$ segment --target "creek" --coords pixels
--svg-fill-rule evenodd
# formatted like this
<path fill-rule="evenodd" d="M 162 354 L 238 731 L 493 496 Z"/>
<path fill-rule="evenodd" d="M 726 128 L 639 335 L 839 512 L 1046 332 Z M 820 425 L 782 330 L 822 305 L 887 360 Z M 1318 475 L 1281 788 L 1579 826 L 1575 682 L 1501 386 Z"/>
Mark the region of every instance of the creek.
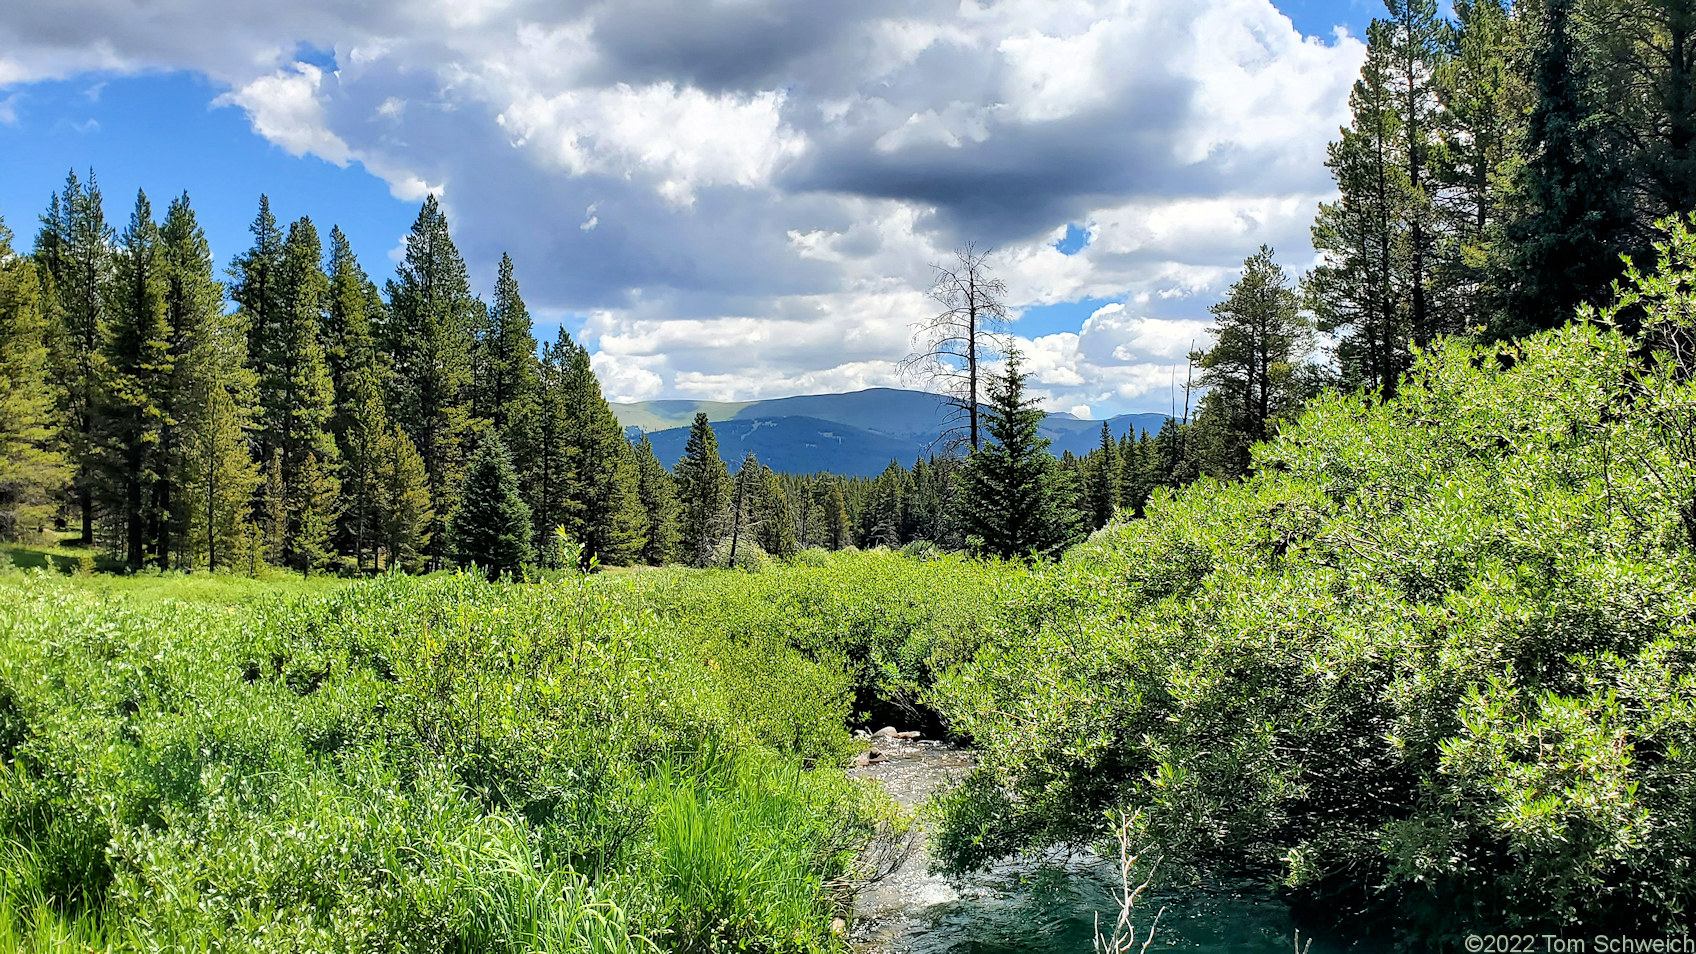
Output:
<path fill-rule="evenodd" d="M 1105 934 L 1118 916 L 1116 864 L 1087 853 L 1025 859 L 954 879 L 931 873 L 922 831 L 918 831 L 889 874 L 863 889 L 856 900 L 848 939 L 859 954 L 1090 954 L 1098 913 Z M 1149 952 L 1233 952 L 1237 954 L 1291 954 L 1296 934 L 1286 904 L 1256 886 L 1216 884 L 1162 889 L 1146 892 L 1135 908 L 1136 949 L 1140 949 L 1151 921 L 1161 913 Z M 906 810 L 919 807 L 935 792 L 967 773 L 974 763 L 970 751 L 935 742 L 876 739 L 873 745 L 886 759 L 849 770 L 853 776 L 876 779 Z M 1309 954 L 1363 953 L 1366 948 L 1314 942 Z"/>

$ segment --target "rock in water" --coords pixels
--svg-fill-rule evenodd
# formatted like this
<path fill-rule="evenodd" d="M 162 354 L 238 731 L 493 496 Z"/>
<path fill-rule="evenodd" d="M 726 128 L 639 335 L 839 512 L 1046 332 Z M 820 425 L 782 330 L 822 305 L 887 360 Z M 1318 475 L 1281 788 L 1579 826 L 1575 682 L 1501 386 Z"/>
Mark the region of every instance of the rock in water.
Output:
<path fill-rule="evenodd" d="M 876 731 L 872 736 L 874 738 L 892 738 L 897 737 L 898 733 L 894 727 L 887 726 Z"/>

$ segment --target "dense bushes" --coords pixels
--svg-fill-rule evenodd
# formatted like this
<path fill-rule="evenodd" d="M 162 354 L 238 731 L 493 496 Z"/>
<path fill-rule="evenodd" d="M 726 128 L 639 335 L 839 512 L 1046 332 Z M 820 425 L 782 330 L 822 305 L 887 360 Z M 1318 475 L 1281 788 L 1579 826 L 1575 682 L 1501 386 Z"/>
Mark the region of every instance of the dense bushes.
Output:
<path fill-rule="evenodd" d="M 1000 612 L 1028 574 L 1023 564 L 975 561 L 934 552 L 909 556 L 881 550 L 833 553 L 808 549 L 779 571 L 754 574 L 697 574 L 676 572 L 646 575 L 641 591 L 645 602 L 669 623 L 700 638 L 724 637 L 739 645 L 786 644 L 821 665 L 842 667 L 854 690 L 854 711 L 880 724 L 895 721 L 936 732 L 945 728 L 927 697 L 936 672 L 970 656 L 985 622 Z M 798 720 L 817 719 L 817 711 L 804 702 L 797 709 Z"/>
<path fill-rule="evenodd" d="M 1452 346 L 1424 357 L 1391 403 L 1330 395 L 1254 457 L 1258 475 L 1241 484 L 1203 484 L 1153 503 L 1147 520 L 1114 525 L 1040 575 L 989 631 L 972 660 L 940 677 L 940 709 L 984 747 L 981 773 L 952 797 L 939 849 L 954 866 L 973 866 L 1019 850 L 1098 837 L 1105 809 L 1140 806 L 1147 842 L 1183 866 L 1260 873 L 1336 917 L 1390 915 L 1407 937 L 1427 940 L 1484 929 L 1681 929 L 1696 903 L 1696 566 L 1681 529 L 1677 448 L 1646 407 L 1696 407 L 1688 380 L 1668 370 L 1653 385 L 1619 334 L 1586 324 L 1498 348 Z"/>
<path fill-rule="evenodd" d="M 587 578 L 532 586 L 493 585 L 468 577 L 389 579 L 343 588 L 327 598 L 239 607 L 90 599 L 74 584 L 36 575 L 0 578 L 0 948 L 45 948 L 57 937 L 104 949 L 496 951 L 673 949 L 819 950 L 827 945 L 833 890 L 881 804 L 835 770 L 848 756 L 849 687 L 841 666 L 810 660 L 779 642 L 730 642 L 663 626 L 623 588 Z"/>

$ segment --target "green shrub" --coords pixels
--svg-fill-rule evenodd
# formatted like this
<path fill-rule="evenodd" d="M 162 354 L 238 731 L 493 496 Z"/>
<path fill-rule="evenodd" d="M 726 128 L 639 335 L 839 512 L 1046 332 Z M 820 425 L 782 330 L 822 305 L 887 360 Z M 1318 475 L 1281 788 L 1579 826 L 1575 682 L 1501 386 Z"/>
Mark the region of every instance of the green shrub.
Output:
<path fill-rule="evenodd" d="M 1101 839 L 1107 809 L 1142 807 L 1140 843 L 1158 845 L 1171 866 L 1254 874 L 1327 911 L 1389 914 L 1416 947 L 1479 931 L 1677 931 L 1696 904 L 1696 569 L 1666 473 L 1679 473 L 1663 432 L 1649 426 L 1626 338 L 1581 324 L 1508 346 L 1447 346 L 1423 357 L 1392 402 L 1328 395 L 1255 455 L 1255 477 L 1233 485 L 1204 483 L 1151 502 L 1148 519 L 1113 526 L 1044 571 L 988 627 L 972 660 L 940 674 L 933 698 L 948 717 L 983 746 L 980 775 L 949 799 L 938 847 L 954 867 L 973 867 L 1017 851 Z"/>

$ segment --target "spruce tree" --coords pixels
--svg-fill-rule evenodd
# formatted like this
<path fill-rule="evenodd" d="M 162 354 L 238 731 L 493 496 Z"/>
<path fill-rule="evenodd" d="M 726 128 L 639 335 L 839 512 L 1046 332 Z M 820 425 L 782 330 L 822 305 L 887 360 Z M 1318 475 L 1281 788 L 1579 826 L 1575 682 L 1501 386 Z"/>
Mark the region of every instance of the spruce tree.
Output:
<path fill-rule="evenodd" d="M 372 314 L 381 314 L 382 304 L 340 228 L 332 230 L 328 315 L 332 344 L 328 351 L 337 407 L 329 425 L 341 457 L 338 541 L 340 548 L 354 555 L 356 568 L 365 569 L 368 553 L 375 568 L 380 525 L 378 474 L 384 443 L 389 437 L 390 424 L 383 396 L 383 368 L 373 335 Z"/>
<path fill-rule="evenodd" d="M 639 484 L 639 496 L 647 523 L 645 540 L 640 556 L 642 562 L 656 566 L 664 565 L 677 559 L 681 536 L 679 523 L 680 511 L 675 483 L 655 454 L 650 441 L 645 434 L 636 448 Z"/>
<path fill-rule="evenodd" d="M 1611 284 L 1623 271 L 1619 257 L 1635 245 L 1624 147 L 1616 141 L 1604 117 L 1605 105 L 1597 101 L 1590 54 L 1576 37 L 1576 0 L 1544 0 L 1536 12 L 1538 29 L 1532 56 L 1531 80 L 1533 103 L 1527 118 L 1512 201 L 1516 218 L 1506 225 L 1496 279 L 1505 294 L 1505 309 L 1488 330 L 1495 337 L 1514 336 L 1567 323 L 1582 303 L 1602 300 Z"/>
<path fill-rule="evenodd" d="M 1149 433 L 1144 430 L 1136 440 L 1131 440 L 1129 434 L 1122 444 L 1119 460 L 1120 470 L 1120 505 L 1136 518 L 1143 518 L 1148 500 L 1156 483 L 1152 476 L 1151 468 L 1153 464 L 1153 443 Z"/>
<path fill-rule="evenodd" d="M 261 194 L 257 213 L 249 228 L 254 244 L 234 260 L 229 270 L 231 298 L 236 304 L 246 331 L 248 360 L 255 373 L 256 406 L 253 417 L 255 455 L 263 476 L 256 488 L 252 508 L 253 519 L 262 531 L 257 556 L 271 562 L 280 559 L 282 542 L 283 488 L 274 412 L 263 402 L 275 396 L 274 381 L 265 376 L 276 354 L 283 311 L 284 234 L 270 208 L 268 196 Z"/>
<path fill-rule="evenodd" d="M 405 432 L 391 423 L 374 443 L 371 452 L 374 458 L 373 563 L 388 569 L 403 568 L 410 571 L 422 567 L 430 541 L 429 529 L 434 523 L 428 490 L 428 478 L 422 459 Z"/>
<path fill-rule="evenodd" d="M 1023 395 L 1025 377 L 1017 351 L 1010 353 L 1004 371 L 992 380 L 986 426 L 991 441 L 971 455 L 962 476 L 961 521 L 977 551 L 1006 558 L 1055 555 L 1075 540 L 1077 533 L 1075 515 L 1064 503 L 1069 490 L 1059 464 L 1046 449 L 1049 443 L 1037 434 L 1045 414 Z"/>
<path fill-rule="evenodd" d="M 259 401 L 263 442 L 279 454 L 283 522 L 280 558 L 286 565 L 306 571 L 322 562 L 325 534 L 333 532 L 337 511 L 339 455 L 328 425 L 335 409 L 335 394 L 323 346 L 322 324 L 329 299 L 329 282 L 321 268 L 322 248 L 314 225 L 304 217 L 291 225 L 284 244 L 277 315 L 265 344 L 264 361 L 259 370 Z"/>
<path fill-rule="evenodd" d="M 484 440 L 477 456 L 467 471 L 459 497 L 461 503 L 448 523 L 453 557 L 462 566 L 477 566 L 486 571 L 492 581 L 504 573 L 512 573 L 531 560 L 531 516 L 518 491 L 518 483 L 508 453 L 497 435 Z"/>
<path fill-rule="evenodd" d="M 223 287 L 215 278 L 210 250 L 185 193 L 172 202 L 160 231 L 166 283 L 166 319 L 169 326 L 173 364 L 165 448 L 169 458 L 169 482 L 161 487 L 161 507 L 170 514 L 166 526 L 175 541 L 160 548 L 180 552 L 186 564 L 216 568 L 234 565 L 259 474 L 247 441 L 256 378 L 247 365 L 247 337 L 241 313 L 227 314 L 223 306 Z"/>
<path fill-rule="evenodd" d="M 697 413 L 693 421 L 683 456 L 673 470 L 680 490 L 682 544 L 685 555 L 693 566 L 707 566 L 723 528 L 725 512 L 729 504 L 730 482 L 728 472 L 718 452 L 716 437 L 704 413 Z"/>
<path fill-rule="evenodd" d="M 866 505 L 859 511 L 858 543 L 864 547 L 899 547 L 902 541 L 900 530 L 903 523 L 903 491 L 907 475 L 899 463 L 893 460 L 874 481 Z"/>
<path fill-rule="evenodd" d="M 760 474 L 761 466 L 753 452 L 749 450 L 733 480 L 729 501 L 729 512 L 726 518 L 725 568 L 736 568 L 739 553 L 747 554 L 757 547 L 757 536 L 764 513 L 760 499 L 763 483 Z"/>
<path fill-rule="evenodd" d="M 169 463 L 160 446 L 168 420 L 166 405 L 173 366 L 166 310 L 166 282 L 158 228 L 145 194 L 139 192 L 130 221 L 120 241 L 112 299 L 110 333 L 104 343 L 101 387 L 97 404 L 98 464 L 101 508 L 112 517 L 127 567 L 138 568 L 156 551 L 162 514 L 153 507 L 156 483 L 166 477 Z"/>
<path fill-rule="evenodd" d="M 758 525 L 755 538 L 761 548 L 773 557 L 786 560 L 792 558 L 799 550 L 790 503 L 777 474 L 763 465 L 758 465 Z"/>
<path fill-rule="evenodd" d="M 478 415 L 490 419 L 496 429 L 506 438 L 515 420 L 523 417 L 523 406 L 532 401 L 537 384 L 537 343 L 533 335 L 531 319 L 514 276 L 512 259 L 504 252 L 499 265 L 493 303 L 489 308 L 489 337 L 479 345 L 484 354 L 485 379 L 479 393 Z"/>
<path fill-rule="evenodd" d="M 539 549 L 550 539 L 558 527 L 572 528 L 578 519 L 577 502 L 570 493 L 574 469 L 573 422 L 568 399 L 569 364 L 576 346 L 562 328 L 555 343 L 546 345 L 539 365 L 534 427 L 528 431 L 533 437 L 533 452 L 529 460 L 530 472 L 523 482 L 527 501 L 532 511 L 534 538 Z"/>
<path fill-rule="evenodd" d="M 597 560 L 604 565 L 627 565 L 639 557 L 645 538 L 647 518 L 642 509 L 639 468 L 634 451 L 600 389 L 587 351 L 561 335 L 562 346 L 569 345 L 564 382 L 567 416 L 566 435 L 571 465 L 566 494 L 572 519 L 565 524 L 571 537 L 583 545 L 583 561 Z"/>
<path fill-rule="evenodd" d="M 1090 466 L 1087 496 L 1091 529 L 1098 529 L 1106 525 L 1111 519 L 1119 500 L 1119 466 L 1117 446 L 1112 437 L 1109 425 L 1104 420 L 1101 430 L 1099 450 Z"/>
<path fill-rule="evenodd" d="M 840 483 L 834 480 L 829 482 L 828 495 L 825 507 L 826 539 L 827 544 L 832 551 L 839 551 L 853 545 L 852 525 Z"/>
<path fill-rule="evenodd" d="M 1522 85 L 1513 67 L 1516 53 L 1514 28 L 1504 0 L 1459 0 L 1454 5 L 1455 23 L 1447 30 L 1450 53 L 1436 74 L 1436 86 L 1441 105 L 1439 116 L 1439 146 L 1434 155 L 1433 176 L 1440 186 L 1434 195 L 1442 234 L 1437 247 L 1434 281 L 1442 291 L 1436 305 L 1444 310 L 1446 331 L 1472 333 L 1488 324 L 1496 299 L 1486 267 L 1490 247 L 1499 232 L 1502 201 L 1500 183 L 1507 172 L 1524 114 L 1519 102 Z"/>
<path fill-rule="evenodd" d="M 51 523 L 55 496 L 72 476 L 56 425 L 53 394 L 48 385 L 47 321 L 34 263 L 13 253 L 11 233 L 0 220 L 0 540 L 33 539 Z"/>
<path fill-rule="evenodd" d="M 55 196 L 42 220 L 33 256 L 45 272 L 45 305 L 60 325 L 47 331 L 51 352 L 49 369 L 61 411 L 63 440 L 75 472 L 73 480 L 83 546 L 94 543 L 94 497 L 97 444 L 95 425 L 103 384 L 102 360 L 109 331 L 107 314 L 114 277 L 114 233 L 105 220 L 101 193 L 92 169 L 84 185 L 72 170 L 61 194 Z"/>
<path fill-rule="evenodd" d="M 451 238 L 447 221 L 433 195 L 427 197 L 407 238 L 405 257 L 387 286 L 390 306 L 378 338 L 393 363 L 393 415 L 411 439 L 425 465 L 434 523 L 426 530 L 433 564 L 440 562 L 449 541 L 441 526 L 454 509 L 464 473 L 463 445 L 471 426 L 471 360 L 475 332 L 487 319 L 482 307 L 471 295 L 465 265 Z"/>

